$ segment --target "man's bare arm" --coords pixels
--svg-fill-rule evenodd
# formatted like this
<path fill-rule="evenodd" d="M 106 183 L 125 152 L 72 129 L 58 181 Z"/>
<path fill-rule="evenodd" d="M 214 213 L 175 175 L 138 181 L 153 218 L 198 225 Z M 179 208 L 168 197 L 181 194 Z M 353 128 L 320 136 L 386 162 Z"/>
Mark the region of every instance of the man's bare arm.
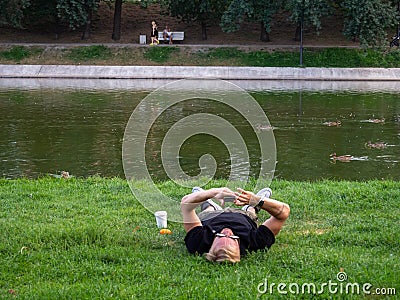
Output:
<path fill-rule="evenodd" d="M 183 218 L 184 226 L 186 232 L 190 231 L 193 228 L 201 225 L 201 222 L 197 215 L 195 211 L 196 207 L 201 203 L 209 199 L 214 199 L 218 200 L 223 205 L 223 198 L 229 196 L 235 196 L 235 193 L 227 188 L 213 188 L 211 189 L 202 191 L 194 193 L 189 194 L 183 197 L 181 201 L 181 210 Z"/>
<path fill-rule="evenodd" d="M 289 205 L 280 201 L 268 198 L 261 199 L 261 197 L 254 194 L 254 193 L 246 191 L 242 189 L 238 189 L 238 192 L 236 193 L 237 197 L 234 204 L 241 206 L 248 204 L 252 204 L 257 203 L 261 200 L 265 200 L 263 204 L 260 208 L 265 210 L 272 216 L 262 224 L 270 229 L 275 236 L 279 233 L 283 225 L 288 217 L 290 213 L 290 209 Z"/>

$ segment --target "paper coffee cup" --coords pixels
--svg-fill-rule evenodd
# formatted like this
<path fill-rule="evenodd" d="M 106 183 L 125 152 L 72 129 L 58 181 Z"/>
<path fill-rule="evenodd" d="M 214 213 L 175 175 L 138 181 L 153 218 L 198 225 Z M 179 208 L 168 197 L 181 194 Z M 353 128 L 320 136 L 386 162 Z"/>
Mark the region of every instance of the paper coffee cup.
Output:
<path fill-rule="evenodd" d="M 163 228 L 167 228 L 167 212 L 165 211 L 158 211 L 153 214 L 155 215 L 158 228 L 162 229 Z"/>

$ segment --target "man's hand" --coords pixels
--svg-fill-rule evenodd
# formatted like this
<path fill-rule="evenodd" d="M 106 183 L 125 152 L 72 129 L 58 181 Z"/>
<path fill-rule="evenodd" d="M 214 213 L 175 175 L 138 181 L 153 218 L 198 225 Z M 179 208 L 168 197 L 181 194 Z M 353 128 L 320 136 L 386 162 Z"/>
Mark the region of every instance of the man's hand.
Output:
<path fill-rule="evenodd" d="M 224 197 L 235 197 L 235 193 L 227 188 L 212 188 L 212 189 L 200 191 L 198 192 L 189 194 L 184 196 L 181 201 L 181 210 L 183 218 L 184 226 L 186 232 L 190 231 L 193 228 L 197 226 L 201 226 L 201 222 L 196 213 L 195 208 L 201 203 L 211 198 L 215 199 L 223 205 L 224 203 Z"/>
<path fill-rule="evenodd" d="M 224 198 L 232 198 L 232 197 L 236 198 L 236 194 L 233 191 L 226 187 L 222 188 L 217 188 L 213 189 L 216 193 L 214 197 L 213 198 L 218 201 L 220 202 L 221 206 L 224 206 Z"/>
<path fill-rule="evenodd" d="M 252 192 L 247 191 L 240 188 L 237 188 L 238 192 L 235 193 L 236 197 L 234 204 L 240 206 L 248 205 L 248 204 L 252 206 L 256 205 L 259 201 L 261 199 Z"/>

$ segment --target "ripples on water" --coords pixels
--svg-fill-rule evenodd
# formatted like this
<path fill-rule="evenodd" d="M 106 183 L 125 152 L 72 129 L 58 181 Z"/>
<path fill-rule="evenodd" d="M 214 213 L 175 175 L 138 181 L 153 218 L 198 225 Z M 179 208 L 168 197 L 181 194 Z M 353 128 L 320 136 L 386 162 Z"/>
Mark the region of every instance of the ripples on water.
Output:
<path fill-rule="evenodd" d="M 293 180 L 315 180 L 326 178 L 360 180 L 374 178 L 389 178 L 400 179 L 400 95 L 380 93 L 286 92 L 258 92 L 252 94 L 268 116 L 271 126 L 265 128 L 261 123 L 258 130 L 274 130 L 277 148 L 277 167 L 275 177 Z M 63 169 L 75 176 L 85 177 L 97 174 L 103 176 L 124 176 L 121 161 L 121 148 L 125 127 L 134 108 L 149 92 L 140 91 L 99 91 L 46 89 L 30 90 L 0 89 L 1 126 L 0 139 L 1 176 L 8 178 L 42 176 L 48 174 L 59 174 Z M 201 112 L 219 115 L 234 125 L 244 138 L 250 155 L 251 175 L 257 176 L 260 166 L 260 149 L 253 129 L 235 110 L 218 103 L 199 99 L 180 103 L 164 112 L 153 126 L 146 143 L 146 158 L 150 172 L 154 178 L 166 179 L 160 157 L 162 139 L 170 127 L 185 116 Z M 199 158 L 208 152 L 215 158 L 217 165 L 216 177 L 225 178 L 229 175 L 231 164 L 227 147 L 216 138 L 205 134 L 200 134 L 191 137 L 182 145 L 179 158 L 182 169 L 193 177 L 200 172 Z M 354 159 L 348 162 L 340 161 L 333 162 L 329 157 L 333 153 L 339 155 L 351 155 Z M 373 143 L 384 142 L 388 146 L 381 149 L 366 147 L 368 141 Z M 238 168 L 248 169 L 249 162 L 238 160 Z M 340 121 L 340 126 L 327 126 L 327 122 Z M 151 114 L 155 107 L 150 107 L 142 114 Z M 382 123 L 368 122 L 372 119 L 385 119 Z"/>

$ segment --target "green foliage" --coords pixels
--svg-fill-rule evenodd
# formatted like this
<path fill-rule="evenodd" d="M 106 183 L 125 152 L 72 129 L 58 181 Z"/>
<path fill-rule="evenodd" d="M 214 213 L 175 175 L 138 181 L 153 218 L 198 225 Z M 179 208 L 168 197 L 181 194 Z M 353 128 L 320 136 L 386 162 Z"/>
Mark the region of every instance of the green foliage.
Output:
<path fill-rule="evenodd" d="M 72 29 L 76 29 L 81 26 L 85 24 L 90 18 L 91 13 L 97 10 L 100 0 L 57 0 L 57 5 L 58 17 L 68 25 Z"/>
<path fill-rule="evenodd" d="M 10 1 L 0 0 L 0 24 L 5 24 L 17 27 L 22 27 L 24 23 L 28 23 L 35 24 L 39 22 L 46 22 L 53 23 L 58 18 L 67 24 L 71 29 L 75 29 L 85 24 L 92 12 L 97 10 L 100 0 L 52 0 L 48 1 L 40 0 L 36 1 L 26 0 L 14 0 Z"/>
<path fill-rule="evenodd" d="M 276 51 L 271 52 L 263 51 L 258 51 L 244 52 L 234 48 L 215 48 L 203 54 L 202 53 L 202 57 L 210 60 L 219 61 L 217 60 L 225 61 L 234 59 L 240 65 L 244 66 L 277 67 L 279 66 L 284 67 L 289 67 L 298 66 L 299 62 L 298 53 L 294 52 Z"/>
<path fill-rule="evenodd" d="M 0 298 L 7 299 L 237 299 L 239 294 L 241 299 L 366 299 L 366 295 L 361 294 L 329 293 L 327 286 L 322 294 L 278 294 L 276 285 L 273 294 L 262 294 L 257 287 L 267 279 L 269 283 L 303 284 L 312 282 L 318 286 L 329 281 L 337 284 L 336 274 L 343 268 L 349 278 L 347 282 L 370 283 L 375 287 L 399 289 L 400 265 L 398 255 L 400 248 L 399 214 L 400 183 L 393 181 L 343 182 L 328 181 L 314 182 L 272 181 L 272 187 L 275 198 L 287 202 L 291 207 L 291 215 L 270 251 L 249 254 L 239 264 L 214 264 L 201 257 L 188 254 L 183 240 L 185 233 L 181 223 L 168 222 L 173 235 L 159 235 L 153 214 L 145 209 L 133 196 L 125 180 L 116 178 L 94 178 L 65 180 L 52 178 L 7 180 L 0 180 L 0 224 L 2 231 L 0 238 Z M 162 189 L 168 189 L 170 195 L 178 200 L 191 189 L 182 189 L 166 182 L 156 185 Z M 212 180 L 208 187 L 223 186 L 227 182 Z M 262 220 L 269 216 L 263 211 L 258 216 Z"/>
<path fill-rule="evenodd" d="M 387 40 L 386 31 L 390 26 L 394 26 L 396 22 L 396 10 L 389 1 L 375 0 L 344 0 L 342 4 L 343 11 L 345 12 L 344 35 L 353 39 L 357 38 L 360 40 L 360 44 L 364 46 L 381 46 L 387 44 Z"/>
<path fill-rule="evenodd" d="M 246 16 L 251 16 L 255 10 L 252 6 L 250 1 L 238 0 L 232 0 L 230 4 L 227 9 L 222 16 L 220 25 L 222 29 L 226 32 L 234 32 L 240 29 L 240 25 L 244 20 Z"/>
<path fill-rule="evenodd" d="M 179 47 L 151 47 L 144 52 L 144 57 L 149 60 L 159 63 L 163 63 L 169 60 L 171 55 L 179 51 Z"/>
<path fill-rule="evenodd" d="M 282 0 L 275 0 L 271 1 L 259 0 L 252 1 L 238 0 L 232 0 L 227 8 L 224 12 L 221 19 L 220 25 L 222 29 L 226 32 L 233 32 L 237 31 L 240 27 L 241 23 L 245 20 L 250 20 L 256 22 L 262 22 L 266 31 L 270 33 L 273 16 L 283 5 Z"/>
<path fill-rule="evenodd" d="M 56 23 L 57 15 L 57 0 L 36 0 L 31 3 L 29 8 L 24 10 L 24 17 L 25 15 L 24 21 L 25 23 L 30 25 L 30 26 L 38 24 L 48 24 L 48 23 L 52 24 Z"/>
<path fill-rule="evenodd" d="M 210 22 L 214 22 L 220 20 L 222 14 L 226 8 L 226 1 L 220 0 L 195 0 L 191 1 L 179 0 L 160 0 L 161 6 L 166 12 L 168 14 L 174 17 L 176 17 L 186 22 L 191 22 L 196 21 L 200 23 L 202 27 L 202 35 L 203 39 L 207 39 L 206 29 L 206 25 Z"/>
<path fill-rule="evenodd" d="M 386 54 L 385 59 L 387 63 L 387 67 L 400 67 L 400 50 L 393 50 Z"/>
<path fill-rule="evenodd" d="M 95 63 L 100 60 L 104 61 L 107 65 L 114 65 L 143 63 L 143 58 L 162 65 L 178 65 L 219 66 L 223 65 L 230 66 L 289 67 L 299 67 L 299 50 L 245 51 L 232 47 L 220 47 L 188 53 L 177 47 L 150 47 L 142 49 L 134 47 L 134 48 L 115 49 L 96 45 L 93 46 L 72 48 L 68 50 L 59 50 L 55 52 L 46 51 L 40 47 L 14 47 L 10 49 L 6 48 L 0 52 L 0 59 L 3 63 L 18 62 L 22 60 L 29 64 L 52 64 L 56 63 L 65 64 L 77 62 Z M 391 68 L 400 68 L 400 49 L 392 48 L 386 52 L 378 49 L 362 49 L 328 48 L 315 49 L 305 48 L 303 54 L 303 67 L 323 67 L 356 68 L 360 67 Z"/>
<path fill-rule="evenodd" d="M 324 49 L 316 51 L 307 50 L 304 54 L 305 65 L 309 67 L 347 67 L 361 67 L 360 50 L 337 48 L 331 48 L 329 49 Z"/>
<path fill-rule="evenodd" d="M 144 8 L 151 4 L 160 4 L 164 13 L 180 19 L 185 22 L 199 21 L 202 25 L 202 36 L 206 39 L 206 25 L 211 22 L 219 22 L 222 29 L 226 32 L 233 32 L 238 30 L 243 21 L 262 22 L 266 34 L 270 32 L 276 13 L 280 11 L 289 12 L 292 21 L 297 25 L 303 17 L 305 26 L 312 26 L 319 30 L 322 18 L 332 14 L 345 16 L 344 35 L 352 39 L 359 39 L 361 46 L 379 46 L 388 44 L 387 29 L 392 28 L 397 24 L 400 18 L 397 7 L 398 1 L 394 0 L 343 0 L 339 1 L 329 0 L 255 0 L 251 1 L 239 0 L 224 1 L 220 0 L 195 0 L 191 1 L 179 0 L 145 0 L 141 1 L 129 0 L 128 2 L 139 3 Z M 86 24 L 89 29 L 92 14 L 97 10 L 100 0 L 39 0 L 35 1 L 29 0 L 0 0 L 0 24 L 15 27 L 31 27 L 37 24 L 48 24 L 50 29 L 56 24 L 67 25 L 72 31 Z M 104 2 L 111 6 L 112 0 L 108 0 Z"/>
<path fill-rule="evenodd" d="M 247 54 L 244 61 L 245 64 L 251 66 L 276 67 L 280 66 L 281 67 L 295 67 L 299 66 L 299 57 L 298 53 L 294 52 L 286 52 L 278 51 L 268 52 L 260 51 L 256 51 Z"/>
<path fill-rule="evenodd" d="M 287 8 L 291 13 L 291 19 L 294 23 L 299 24 L 303 18 L 305 27 L 310 25 L 314 26 L 317 30 L 321 29 L 321 19 L 325 16 L 330 15 L 333 11 L 332 5 L 330 0 L 290 0 L 287 4 Z"/>
<path fill-rule="evenodd" d="M 72 48 L 67 56 L 68 58 L 73 60 L 76 61 L 97 60 L 103 60 L 107 59 L 111 57 L 111 52 L 110 48 L 107 47 L 102 45 L 96 45 L 92 46 L 88 46 L 82 47 Z"/>
<path fill-rule="evenodd" d="M 31 0 L 0 0 L 0 26 L 1 24 L 10 25 L 16 27 L 22 27 L 22 22 L 24 15 L 24 10 L 28 8 L 31 4 Z"/>
<path fill-rule="evenodd" d="M 10 60 L 18 62 L 25 58 L 29 57 L 31 55 L 31 51 L 29 51 L 26 47 L 20 46 L 17 46 L 13 47 L 9 50 L 0 51 L 0 58 L 3 58 L 7 60 Z"/>
<path fill-rule="evenodd" d="M 328 49 L 304 49 L 303 65 L 306 67 L 346 67 L 350 68 L 367 67 L 400 67 L 400 50 L 395 50 L 384 52 L 373 49 L 364 49 L 326 48 Z M 241 51 L 235 48 L 216 48 L 201 54 L 197 54 L 201 59 L 206 60 L 208 65 L 212 65 L 213 61 L 217 66 L 219 61 L 223 61 L 229 64 L 229 61 L 235 61 L 236 65 L 243 66 L 276 67 L 299 67 L 299 53 L 296 51 L 274 51 L 270 52 L 264 51 L 255 51 L 247 52 Z"/>
<path fill-rule="evenodd" d="M 392 49 L 388 52 L 375 49 L 357 49 L 335 48 L 327 48 L 325 49 L 305 49 L 303 56 L 303 66 L 308 67 L 333 67 L 348 68 L 371 67 L 379 68 L 383 67 L 392 68 L 400 68 L 400 49 Z M 203 60 L 205 65 L 220 65 L 274 67 L 299 67 L 299 51 L 286 51 L 282 50 L 268 51 L 243 51 L 236 48 L 214 48 L 201 54 L 193 54 L 189 57 L 183 57 L 176 60 L 182 62 L 186 60 L 188 65 L 192 65 L 193 61 L 198 61 L 198 56 L 201 59 L 197 65 L 202 65 Z M 163 61 L 168 63 L 168 58 Z"/>
<path fill-rule="evenodd" d="M 180 18 L 184 21 L 198 21 L 205 20 L 209 18 L 211 19 L 213 14 L 217 12 L 211 10 L 219 0 L 197 0 L 193 1 L 177 0 L 162 0 L 160 2 L 162 6 L 171 16 Z"/>
<path fill-rule="evenodd" d="M 306 67 L 328 67 L 351 68 L 376 67 L 393 67 L 395 68 L 400 66 L 400 60 L 396 59 L 400 57 L 400 51 L 394 50 L 388 53 L 372 49 L 355 49 L 333 48 L 327 48 L 329 49 L 311 50 L 306 50 L 303 55 L 303 65 Z M 260 66 L 271 66 L 290 67 L 298 66 L 299 57 L 297 52 L 275 52 L 269 55 L 261 53 L 248 54 L 251 59 L 248 63 Z"/>
<path fill-rule="evenodd" d="M 400 62 L 395 62 L 392 58 L 394 54 L 386 53 L 371 49 L 366 49 L 364 50 L 360 49 L 356 50 L 352 49 L 333 48 L 331 49 L 325 49 L 317 51 L 306 51 L 306 65 L 309 67 L 318 67 L 322 66 L 327 67 L 347 67 L 345 66 L 354 67 L 396 67 L 400 65 Z M 398 53 L 398 51 L 394 51 L 390 53 Z"/>

